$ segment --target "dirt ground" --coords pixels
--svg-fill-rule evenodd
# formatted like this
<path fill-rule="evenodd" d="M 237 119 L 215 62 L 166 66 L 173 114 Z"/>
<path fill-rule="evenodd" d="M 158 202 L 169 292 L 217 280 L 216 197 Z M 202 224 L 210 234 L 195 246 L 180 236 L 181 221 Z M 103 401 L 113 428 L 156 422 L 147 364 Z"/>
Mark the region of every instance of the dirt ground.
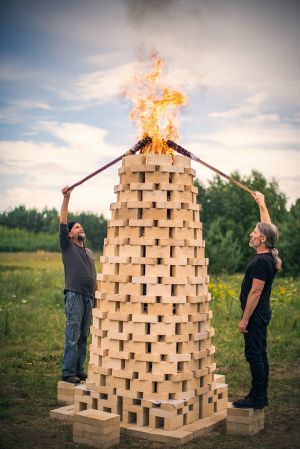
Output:
<path fill-rule="evenodd" d="M 192 441 L 183 446 L 186 449 L 248 449 L 252 448 L 259 449 L 300 449 L 299 377 L 299 370 L 295 369 L 287 370 L 279 368 L 270 373 L 273 379 L 270 395 L 270 405 L 266 410 L 265 430 L 251 437 L 245 436 L 227 435 L 224 427 L 217 432 L 213 432 L 209 435 Z M 3 404 L 9 412 L 1 415 L 0 449 L 62 449 L 87 448 L 87 446 L 74 444 L 72 440 L 72 426 L 63 423 L 49 418 L 49 410 L 58 407 L 54 394 L 45 404 L 45 397 L 32 398 L 21 389 L 15 386 L 6 387 L 2 385 L 0 390 L 2 399 L 5 395 L 6 400 Z M 155 443 L 122 435 L 120 444 L 114 448 L 119 449 L 153 449 L 162 448 L 166 449 L 172 446 L 159 443 Z"/>

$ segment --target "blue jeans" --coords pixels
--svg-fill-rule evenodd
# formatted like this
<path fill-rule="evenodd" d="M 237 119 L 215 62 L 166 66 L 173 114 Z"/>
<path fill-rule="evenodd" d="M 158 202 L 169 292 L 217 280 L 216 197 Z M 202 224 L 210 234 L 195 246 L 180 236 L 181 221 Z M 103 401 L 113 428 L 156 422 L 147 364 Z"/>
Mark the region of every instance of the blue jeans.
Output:
<path fill-rule="evenodd" d="M 62 365 L 62 377 L 69 377 L 84 373 L 84 364 L 86 356 L 87 340 L 92 316 L 93 300 L 91 297 L 82 295 L 78 293 L 67 291 L 64 298 L 65 304 L 66 323 L 64 351 Z"/>

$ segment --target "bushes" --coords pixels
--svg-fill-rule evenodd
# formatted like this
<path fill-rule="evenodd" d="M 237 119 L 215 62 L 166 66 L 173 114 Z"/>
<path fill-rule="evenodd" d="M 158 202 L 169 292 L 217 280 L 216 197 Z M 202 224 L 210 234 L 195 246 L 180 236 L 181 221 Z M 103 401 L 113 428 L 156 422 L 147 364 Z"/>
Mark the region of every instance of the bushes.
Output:
<path fill-rule="evenodd" d="M 42 232 L 36 233 L 31 232 L 24 229 L 14 228 L 10 229 L 4 226 L 0 226 L 1 239 L 0 240 L 0 252 L 11 252 L 28 251 L 28 252 L 40 250 L 49 251 L 59 251 L 59 245 L 58 241 L 57 234 L 51 234 Z"/>

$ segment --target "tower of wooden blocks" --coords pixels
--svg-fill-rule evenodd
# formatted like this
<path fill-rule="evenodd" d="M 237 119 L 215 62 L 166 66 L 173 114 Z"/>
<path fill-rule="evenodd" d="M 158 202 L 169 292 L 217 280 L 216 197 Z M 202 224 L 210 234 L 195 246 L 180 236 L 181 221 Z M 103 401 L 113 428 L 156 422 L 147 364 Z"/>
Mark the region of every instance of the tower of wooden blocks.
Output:
<path fill-rule="evenodd" d="M 75 413 L 89 408 L 120 415 L 122 428 L 136 426 L 150 435 L 157 430 L 165 432 L 181 429 L 188 431 L 191 424 L 197 422 L 205 421 L 208 427 L 210 416 L 214 423 L 225 419 L 227 406 L 227 385 L 215 382 L 214 373 L 216 367 L 213 361 L 214 348 L 211 339 L 214 333 L 211 323 L 210 296 L 208 292 L 207 260 L 204 251 L 204 244 L 197 200 L 197 188 L 192 184 L 195 174 L 189 158 L 183 156 L 149 153 L 125 157 L 119 170 L 120 182 L 116 187 L 117 201 L 111 205 L 112 214 L 101 260 L 103 268 L 102 273 L 98 275 L 97 306 L 93 311 L 92 340 L 87 383 L 75 396 Z M 217 418 L 220 411 L 226 411 Z"/>

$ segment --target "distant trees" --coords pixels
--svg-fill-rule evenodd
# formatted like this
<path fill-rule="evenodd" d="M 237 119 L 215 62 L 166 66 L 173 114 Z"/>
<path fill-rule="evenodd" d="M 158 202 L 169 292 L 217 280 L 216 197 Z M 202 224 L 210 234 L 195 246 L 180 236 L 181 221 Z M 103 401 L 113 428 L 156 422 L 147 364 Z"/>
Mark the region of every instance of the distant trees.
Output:
<path fill-rule="evenodd" d="M 206 242 L 206 255 L 210 260 L 209 273 L 231 273 L 243 271 L 246 263 L 253 253 L 253 249 L 249 248 L 249 235 L 259 218 L 258 208 L 252 197 L 247 193 L 217 176 L 205 187 L 198 179 L 194 180 L 198 190 L 197 202 L 201 204 L 200 218 L 203 223 L 203 235 Z M 58 224 L 59 218 L 57 210 L 44 208 L 41 212 L 34 209 L 27 209 L 22 205 L 10 211 L 0 213 L 0 251 L 34 251 L 38 249 L 53 251 L 58 251 Z M 250 176 L 241 177 L 237 171 L 230 175 L 253 189 L 261 191 L 265 194 L 266 201 L 272 220 L 279 228 L 280 236 L 277 247 L 283 260 L 283 274 L 300 275 L 300 199 L 287 211 L 286 197 L 279 189 L 278 183 L 274 180 L 268 182 L 262 174 L 257 171 L 253 171 Z M 84 227 L 88 238 L 87 245 L 94 250 L 101 251 L 107 230 L 107 221 L 104 216 L 86 212 L 78 214 L 69 213 L 69 221 L 79 221 Z"/>
<path fill-rule="evenodd" d="M 203 223 L 203 232 L 206 243 L 206 254 L 210 261 L 210 273 L 231 273 L 243 271 L 246 262 L 253 254 L 253 250 L 249 246 L 249 234 L 260 219 L 258 207 L 252 196 L 216 175 L 206 188 L 197 178 L 194 183 L 198 188 L 198 195 L 197 200 L 202 206 L 200 213 L 200 218 Z M 278 183 L 274 180 L 268 183 L 264 176 L 257 171 L 252 171 L 250 176 L 241 177 L 237 171 L 230 175 L 255 191 L 257 190 L 264 193 L 267 205 L 273 222 L 278 226 L 280 235 L 277 246 L 283 260 L 284 274 L 300 275 L 300 199 L 292 206 L 290 211 L 287 210 L 286 197 L 279 189 Z"/>
<path fill-rule="evenodd" d="M 284 265 L 284 271 L 287 273 L 292 274 L 296 276 L 300 276 L 300 199 L 297 199 L 296 203 L 292 206 L 289 212 L 286 217 L 286 220 L 282 222 L 281 228 L 281 235 L 278 247 L 281 251 L 280 257 L 282 257 Z"/>
<path fill-rule="evenodd" d="M 37 249 L 41 249 L 51 251 L 59 251 L 58 237 L 59 221 L 59 215 L 57 209 L 49 209 L 45 208 L 41 211 L 34 209 L 26 209 L 25 206 L 20 206 L 10 211 L 0 213 L 0 224 L 1 228 L 0 251 L 33 251 Z M 78 221 L 84 226 L 88 239 L 88 246 L 95 250 L 101 251 L 106 234 L 107 222 L 103 215 L 82 212 L 79 214 L 69 213 L 69 221 Z"/>

